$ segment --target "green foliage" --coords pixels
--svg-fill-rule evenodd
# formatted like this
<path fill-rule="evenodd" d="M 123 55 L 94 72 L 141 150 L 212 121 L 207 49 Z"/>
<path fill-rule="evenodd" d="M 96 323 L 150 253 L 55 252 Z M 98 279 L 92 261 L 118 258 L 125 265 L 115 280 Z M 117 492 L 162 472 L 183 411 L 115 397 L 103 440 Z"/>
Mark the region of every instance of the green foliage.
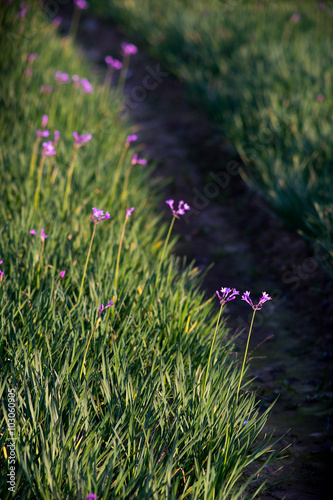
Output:
<path fill-rule="evenodd" d="M 104 2 L 91 0 L 93 8 L 118 20 L 143 44 L 176 75 L 187 84 L 189 98 L 194 104 L 203 106 L 224 129 L 244 161 L 243 177 L 252 186 L 262 191 L 273 209 L 285 222 L 288 227 L 299 232 L 314 244 L 325 249 L 327 253 L 326 265 L 329 272 L 333 273 L 333 217 L 332 196 L 333 186 L 332 163 L 332 81 L 333 57 L 331 49 L 333 34 L 333 5 L 327 1 L 324 9 L 312 1 L 265 0 L 258 2 L 243 0 L 194 0 L 190 2 L 179 0 L 111 0 Z M 316 100 L 321 93 L 324 97 L 324 101 Z M 300 13 L 300 20 L 291 17 Z"/>
<path fill-rule="evenodd" d="M 114 279 L 117 254 L 125 214 L 121 209 L 122 185 L 131 160 L 129 150 L 115 190 L 114 177 L 129 129 L 121 117 L 123 105 L 116 92 L 107 90 L 93 81 L 94 93 L 86 96 L 71 84 L 57 86 L 53 78 L 56 70 L 87 77 L 89 69 L 75 51 L 71 40 L 57 38 L 54 26 L 45 23 L 36 6 L 30 3 L 26 19 L 17 19 L 17 3 L 0 10 L 1 27 L 0 52 L 1 89 L 0 116 L 1 152 L 0 254 L 4 278 L 0 285 L 0 395 L 2 403 L 0 442 L 1 454 L 0 496 L 4 499 L 14 496 L 8 489 L 7 478 L 9 449 L 8 390 L 14 390 L 15 410 L 16 497 L 27 499 L 82 499 L 92 492 L 103 498 L 192 498 L 253 498 L 265 484 L 258 476 L 275 454 L 272 441 L 262 433 L 269 411 L 260 412 L 253 393 L 244 390 L 235 404 L 240 368 L 225 323 L 218 327 L 205 392 L 202 386 L 217 315 L 211 300 L 204 302 L 199 273 L 193 264 L 185 267 L 171 255 L 172 241 L 164 248 L 165 229 L 157 212 L 158 191 L 149 175 L 149 168 L 138 165 L 130 170 L 127 202 L 136 209 L 127 224 L 120 256 L 118 283 L 115 299 Z M 56 156 L 45 160 L 38 206 L 34 207 L 37 171 L 28 177 L 36 136 L 43 114 L 48 114 L 52 140 L 55 129 L 61 133 Z M 73 173 L 67 213 L 61 214 L 73 147 L 72 131 L 92 134 L 92 140 L 79 149 Z M 111 219 L 102 221 L 97 225 L 80 302 L 78 297 L 92 232 L 92 206 L 111 212 Z M 116 305 L 98 316 L 99 306 L 113 299 Z M 40 85 L 54 85 L 52 94 L 41 93 Z M 42 227 L 48 235 L 44 249 L 39 236 Z M 29 66 L 26 56 L 37 52 L 38 58 Z M 85 351 L 91 334 L 91 340 L 86 360 Z M 28 233 L 34 227 L 38 236 Z M 26 75 L 27 66 L 34 71 Z"/>

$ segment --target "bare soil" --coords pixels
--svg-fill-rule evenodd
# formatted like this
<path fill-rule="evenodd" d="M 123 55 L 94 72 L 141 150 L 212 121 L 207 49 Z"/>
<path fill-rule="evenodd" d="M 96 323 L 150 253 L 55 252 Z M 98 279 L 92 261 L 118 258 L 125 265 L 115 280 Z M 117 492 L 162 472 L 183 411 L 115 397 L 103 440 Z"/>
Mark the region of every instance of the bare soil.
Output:
<path fill-rule="evenodd" d="M 263 500 L 275 499 L 298 500 L 327 500 L 332 497 L 329 492 L 329 475 L 333 470 L 333 398 L 332 375 L 333 343 L 333 282 L 321 268 L 324 263 L 323 255 L 314 251 L 300 236 L 287 230 L 281 221 L 271 214 L 264 199 L 245 185 L 238 171 L 243 166 L 234 149 L 227 139 L 227 130 L 223 133 L 211 123 L 204 113 L 188 105 L 183 86 L 140 48 L 139 53 L 132 58 L 124 92 L 129 96 L 123 113 L 130 121 L 142 147 L 142 153 L 157 165 L 155 175 L 170 179 L 169 185 L 160 187 L 164 199 L 185 200 L 193 208 L 190 216 L 176 222 L 174 229 L 180 236 L 176 252 L 196 262 L 206 273 L 203 286 L 209 297 L 223 286 L 234 287 L 241 291 L 250 290 L 255 300 L 265 290 L 275 299 L 267 303 L 258 315 L 251 339 L 249 376 L 255 377 L 252 387 L 261 399 L 261 408 L 266 408 L 279 394 L 266 431 L 273 430 L 276 437 L 284 436 L 277 446 L 281 448 L 290 445 L 282 460 L 268 471 L 270 487 L 259 497 Z M 95 69 L 103 80 L 106 70 L 104 58 L 108 54 L 120 59 L 120 45 L 122 41 L 132 42 L 115 25 L 90 17 L 82 17 L 77 40 L 84 53 L 95 64 Z M 230 303 L 226 312 L 229 326 L 234 334 L 244 330 L 236 340 L 236 345 L 241 353 L 244 349 L 251 310 L 247 304 L 239 300 Z M 67 32 L 70 12 L 65 11 L 61 29 Z M 171 216 L 164 201 L 160 208 L 166 212 L 166 221 Z M 145 82 L 154 89 L 147 90 Z"/>

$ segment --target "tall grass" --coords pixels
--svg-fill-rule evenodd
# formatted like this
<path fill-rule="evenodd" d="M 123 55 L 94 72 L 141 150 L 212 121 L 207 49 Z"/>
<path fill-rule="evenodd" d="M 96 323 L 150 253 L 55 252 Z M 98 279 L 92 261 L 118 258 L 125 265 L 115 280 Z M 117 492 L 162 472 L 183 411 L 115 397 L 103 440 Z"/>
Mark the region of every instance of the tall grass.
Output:
<path fill-rule="evenodd" d="M 263 433 L 270 409 L 260 413 L 258 401 L 245 385 L 237 398 L 241 367 L 224 320 L 217 329 L 212 354 L 210 348 L 217 317 L 212 300 L 204 301 L 197 267 L 183 263 L 172 256 L 173 238 L 164 249 L 166 231 L 156 207 L 160 194 L 150 175 L 150 167 L 138 165 L 131 169 L 125 198 L 135 210 L 127 223 L 118 260 L 119 241 L 126 214 L 121 209 L 122 187 L 130 160 L 127 155 L 116 186 L 114 179 L 129 129 L 121 118 L 122 102 L 119 93 L 101 87 L 90 76 L 90 70 L 74 49 L 70 39 L 57 37 L 55 27 L 44 22 L 36 4 L 31 1 L 24 19 L 17 19 L 18 3 L 1 8 L 0 54 L 1 86 L 0 135 L 1 139 L 0 254 L 4 274 L 0 286 L 0 323 L 1 468 L 0 483 L 1 498 L 48 499 L 82 499 L 92 492 L 105 499 L 154 498 L 254 498 L 266 484 L 264 468 L 276 455 L 271 438 Z M 32 155 L 36 149 L 36 133 L 43 114 L 49 114 L 48 130 L 61 132 L 55 157 L 36 157 L 36 167 L 29 176 Z M 10 423 L 8 417 L 8 393 L 14 393 L 15 415 L 15 494 L 8 490 Z M 56 84 L 54 77 L 56 70 L 87 77 L 93 82 L 94 94 L 85 94 L 71 84 Z M 65 213 L 62 209 L 74 144 L 73 131 L 93 137 L 78 150 Z M 112 216 L 94 225 L 91 219 L 93 207 L 101 208 Z M 115 305 L 99 313 L 101 305 L 113 300 Z M 51 94 L 40 91 L 41 85 L 53 85 Z M 204 392 L 202 386 L 209 358 L 210 366 Z M 37 181 L 40 185 L 38 205 L 34 204 Z M 44 168 L 38 180 L 36 168 L 45 160 Z M 27 55 L 37 53 L 37 59 L 29 65 Z M 41 228 L 48 237 L 41 241 Z"/>
<path fill-rule="evenodd" d="M 171 0 L 167 2 L 160 0 L 110 0 L 103 3 L 91 0 L 94 11 L 107 13 L 127 28 L 142 45 L 146 45 L 154 56 L 163 61 L 169 69 L 187 84 L 189 98 L 195 105 L 203 106 L 224 130 L 245 163 L 241 173 L 246 181 L 264 194 L 271 207 L 291 229 L 297 231 L 314 244 L 326 251 L 325 265 L 329 272 L 333 273 L 332 148 L 332 80 L 333 58 L 331 49 L 333 33 L 333 2 L 266 0 L 255 2 L 244 0 L 231 1 L 211 0 Z"/>

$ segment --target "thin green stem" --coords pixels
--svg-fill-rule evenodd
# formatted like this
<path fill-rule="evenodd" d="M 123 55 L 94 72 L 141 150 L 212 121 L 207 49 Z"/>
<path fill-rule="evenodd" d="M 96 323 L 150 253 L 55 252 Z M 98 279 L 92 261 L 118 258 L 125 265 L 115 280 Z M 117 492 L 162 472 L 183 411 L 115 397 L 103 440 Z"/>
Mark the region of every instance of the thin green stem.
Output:
<path fill-rule="evenodd" d="M 129 65 L 130 57 L 128 54 L 125 54 L 123 61 L 123 64 L 119 78 L 118 84 L 118 88 L 117 89 L 120 94 L 122 94 L 125 85 L 127 73 Z"/>
<path fill-rule="evenodd" d="M 36 166 L 38 149 L 41 141 L 41 138 L 37 136 L 37 137 L 34 143 L 32 153 L 30 162 L 29 175 L 29 179 L 32 180 L 35 170 Z"/>
<path fill-rule="evenodd" d="M 97 326 L 100 322 L 100 318 L 98 318 L 93 328 L 89 338 L 87 346 L 85 352 L 84 357 L 81 368 L 80 373 L 80 379 L 81 381 L 82 373 L 84 366 L 88 349 L 90 344 L 91 339 L 95 330 Z"/>
<path fill-rule="evenodd" d="M 218 328 L 220 320 L 223 307 L 223 305 L 221 305 L 217 321 L 215 328 L 213 339 L 211 344 L 209 356 L 208 360 L 206 373 L 203 390 L 203 395 L 205 392 L 206 386 L 209 370 L 211 357 L 214 344 L 216 335 Z"/>
<path fill-rule="evenodd" d="M 117 258 L 115 276 L 115 280 L 114 284 L 115 290 L 115 295 L 117 291 L 118 276 L 120 259 L 121 249 L 125 231 L 125 229 L 127 222 L 127 217 L 125 217 L 125 221 L 123 227 L 119 245 Z"/>
<path fill-rule="evenodd" d="M 39 259 L 39 263 L 37 273 L 37 290 L 39 290 L 40 284 L 40 277 L 41 267 L 43 255 L 45 243 L 46 242 L 42 241 L 42 246 L 40 255 Z"/>
<path fill-rule="evenodd" d="M 35 211 L 38 207 L 39 203 L 40 189 L 42 176 L 44 164 L 45 162 L 45 158 L 43 155 L 41 158 L 39 167 L 38 172 L 37 186 L 36 187 L 34 202 L 34 205 Z"/>
<path fill-rule="evenodd" d="M 109 200 L 109 204 L 112 204 L 113 201 L 121 173 L 123 164 L 124 162 L 128 147 L 125 145 L 120 156 L 118 164 L 115 173 L 112 187 Z"/>
<path fill-rule="evenodd" d="M 74 40 L 76 36 L 78 28 L 81 12 L 81 11 L 82 10 L 75 6 L 74 10 L 71 24 L 70 29 L 70 34 L 73 39 Z"/>
<path fill-rule="evenodd" d="M 81 283 L 81 285 L 79 293 L 78 302 L 80 301 L 81 296 L 85 279 L 87 267 L 91 251 L 93 241 L 96 229 L 96 225 L 98 224 L 94 224 L 92 235 L 89 248 L 87 257 L 86 261 L 83 275 Z"/>
<path fill-rule="evenodd" d="M 155 287 L 157 284 L 157 282 L 160 272 L 166 249 L 168 244 L 175 220 L 175 217 L 173 217 L 169 227 L 168 233 L 164 244 L 158 269 L 156 276 L 155 283 Z"/>
<path fill-rule="evenodd" d="M 68 198 L 70 193 L 72 176 L 73 174 L 75 163 L 77 155 L 78 149 L 75 145 L 74 148 L 72 155 L 71 160 L 68 171 L 68 175 L 66 188 L 64 198 L 62 212 L 62 216 L 65 217 L 67 210 Z"/>
<path fill-rule="evenodd" d="M 127 169 L 125 175 L 124 183 L 123 184 L 123 189 L 121 197 L 121 209 L 124 210 L 126 205 L 127 191 L 128 184 L 130 172 L 131 170 L 131 164 Z"/>
<path fill-rule="evenodd" d="M 238 402 L 239 391 L 240 389 L 244 371 L 247 354 L 249 345 L 250 338 L 252 330 L 256 309 L 255 310 L 254 308 L 252 317 L 249 331 L 248 336 L 245 352 L 242 366 L 241 373 L 237 390 L 236 397 L 236 402 L 235 406 L 237 406 Z"/>

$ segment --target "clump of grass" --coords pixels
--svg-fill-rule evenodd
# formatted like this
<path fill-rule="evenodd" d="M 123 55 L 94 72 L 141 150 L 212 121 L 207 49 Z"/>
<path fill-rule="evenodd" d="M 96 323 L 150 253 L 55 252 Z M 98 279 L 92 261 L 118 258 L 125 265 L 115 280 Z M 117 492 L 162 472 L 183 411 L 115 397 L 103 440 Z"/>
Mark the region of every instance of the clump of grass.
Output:
<path fill-rule="evenodd" d="M 119 170 L 117 166 L 129 129 L 119 118 L 122 107 L 118 92 L 83 92 L 66 77 L 73 92 L 64 91 L 64 85 L 57 85 L 56 106 L 52 104 L 52 92 L 41 92 L 41 87 L 51 88 L 56 74 L 87 75 L 89 70 L 75 52 L 70 40 L 59 40 L 40 19 L 37 32 L 28 37 L 38 8 L 31 2 L 23 20 L 16 17 L 16 5 L 11 5 L 3 12 L 1 38 L 17 34 L 16 42 L 0 53 L 0 69 L 3 74 L 0 131 L 3 146 L 0 159 L 5 181 L 1 184 L 0 211 L 3 222 L 0 229 L 1 280 L 0 299 L 0 396 L 5 406 L 0 418 L 1 477 L 0 482 L 1 499 L 11 497 L 7 482 L 9 425 L 6 403 L 9 392 L 15 395 L 15 493 L 18 497 L 43 499 L 86 498 L 88 493 L 105 498 L 200 498 L 211 495 L 232 499 L 241 498 L 249 485 L 253 485 L 252 498 L 264 487 L 265 480 L 258 479 L 266 464 L 276 456 L 273 440 L 262 433 L 271 408 L 261 413 L 253 393 L 245 390 L 236 405 L 245 369 L 240 370 L 225 323 L 216 326 L 217 316 L 212 300 L 204 301 L 200 287 L 200 274 L 193 264 L 185 267 L 169 253 L 173 244 L 157 211 L 157 190 L 149 176 L 150 167 L 132 170 L 126 184 L 126 201 L 135 207 L 135 218 L 124 229 L 132 208 L 124 215 L 121 208 L 126 168 Z M 35 127 L 53 105 L 51 125 L 61 133 L 53 160 L 52 187 L 48 196 L 48 175 L 41 169 L 37 210 L 34 206 L 35 187 L 28 174 L 32 154 L 36 154 Z M 78 154 L 69 180 L 68 166 L 73 146 L 70 125 L 76 130 L 84 130 L 88 123 L 92 142 Z M 108 206 L 111 192 L 114 199 L 109 214 L 93 207 L 93 235 L 87 223 L 92 206 Z M 28 78 L 24 80 L 26 57 L 30 53 L 38 54 Z M 42 227 L 40 251 L 31 241 L 34 227 Z M 180 204 L 176 212 L 168 201 L 174 215 L 188 208 Z M 117 301 L 102 305 L 116 292 Z M 254 472 L 245 477 L 244 472 L 250 465 Z M 114 188 L 115 175 L 120 179 Z"/>

